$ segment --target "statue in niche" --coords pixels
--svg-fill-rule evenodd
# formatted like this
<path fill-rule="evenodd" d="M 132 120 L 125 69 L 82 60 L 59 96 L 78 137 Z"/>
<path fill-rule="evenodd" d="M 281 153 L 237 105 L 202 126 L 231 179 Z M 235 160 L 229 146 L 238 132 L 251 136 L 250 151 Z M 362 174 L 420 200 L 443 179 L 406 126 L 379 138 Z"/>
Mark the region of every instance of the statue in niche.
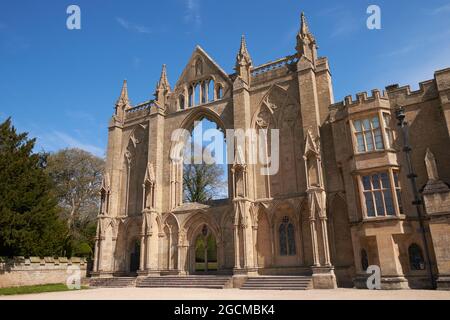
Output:
<path fill-rule="evenodd" d="M 196 61 L 195 68 L 195 75 L 197 76 L 201 76 L 203 73 L 203 64 L 200 58 Z"/>
<path fill-rule="evenodd" d="M 426 168 L 429 181 L 430 180 L 436 181 L 439 180 L 438 172 L 437 167 L 436 161 L 434 156 L 432 152 L 431 152 L 429 148 L 427 148 L 425 160 Z"/>
<path fill-rule="evenodd" d="M 317 164 L 317 159 L 314 158 L 316 157 L 308 157 L 307 161 L 308 175 L 309 183 L 311 187 L 318 187 L 320 186 L 319 179 Z"/>
<path fill-rule="evenodd" d="M 145 200 L 144 207 L 146 209 L 153 208 L 154 206 L 154 193 L 155 175 L 153 167 L 154 166 L 150 163 L 149 163 L 146 170 L 144 186 L 145 193 L 145 197 L 144 202 Z"/>

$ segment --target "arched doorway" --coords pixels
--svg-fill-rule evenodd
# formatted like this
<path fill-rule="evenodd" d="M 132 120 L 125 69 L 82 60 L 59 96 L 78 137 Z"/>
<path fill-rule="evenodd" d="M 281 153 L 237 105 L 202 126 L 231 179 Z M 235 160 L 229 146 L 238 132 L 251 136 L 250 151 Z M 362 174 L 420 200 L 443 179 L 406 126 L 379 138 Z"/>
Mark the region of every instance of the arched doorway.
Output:
<path fill-rule="evenodd" d="M 194 252 L 195 256 L 194 273 L 204 273 L 217 272 L 218 268 L 217 251 L 217 245 L 215 237 L 213 233 L 209 229 L 205 223 L 202 228 L 200 232 L 195 239 L 195 248 Z"/>
<path fill-rule="evenodd" d="M 130 273 L 135 273 L 139 270 L 140 258 L 140 242 L 137 240 L 135 240 L 132 245 L 130 256 Z"/>

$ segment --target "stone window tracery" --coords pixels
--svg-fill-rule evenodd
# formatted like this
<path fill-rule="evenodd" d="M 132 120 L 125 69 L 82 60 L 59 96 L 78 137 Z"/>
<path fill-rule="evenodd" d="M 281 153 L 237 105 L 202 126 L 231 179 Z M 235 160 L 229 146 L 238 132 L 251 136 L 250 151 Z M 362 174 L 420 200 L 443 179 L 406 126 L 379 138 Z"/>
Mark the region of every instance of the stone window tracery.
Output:
<path fill-rule="evenodd" d="M 223 98 L 223 87 L 219 84 L 216 86 L 215 80 L 212 78 L 208 78 L 203 80 L 193 83 L 189 86 L 188 93 L 188 107 L 192 107 L 204 104 L 218 100 Z M 181 105 L 181 101 L 179 104 Z"/>

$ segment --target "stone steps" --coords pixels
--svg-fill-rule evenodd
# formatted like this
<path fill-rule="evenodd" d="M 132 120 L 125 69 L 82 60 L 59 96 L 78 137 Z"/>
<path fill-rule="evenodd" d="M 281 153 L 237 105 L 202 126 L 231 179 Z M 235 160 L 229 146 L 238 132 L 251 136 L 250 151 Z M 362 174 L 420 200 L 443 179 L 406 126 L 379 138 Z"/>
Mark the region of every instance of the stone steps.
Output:
<path fill-rule="evenodd" d="M 311 288 L 312 282 L 312 276 L 261 276 L 257 277 L 249 277 L 240 289 L 247 290 L 305 290 Z"/>
<path fill-rule="evenodd" d="M 116 288 L 125 287 L 130 287 L 135 285 L 136 278 L 134 277 L 111 277 L 107 278 L 91 278 L 89 282 L 89 285 L 93 287 L 118 287 Z"/>
<path fill-rule="evenodd" d="M 231 277 L 219 276 L 163 276 L 159 277 L 149 277 L 141 278 L 137 280 L 136 287 L 151 287 L 155 288 L 157 287 L 164 288 L 162 287 L 179 288 L 201 288 L 222 289 L 230 285 Z"/>

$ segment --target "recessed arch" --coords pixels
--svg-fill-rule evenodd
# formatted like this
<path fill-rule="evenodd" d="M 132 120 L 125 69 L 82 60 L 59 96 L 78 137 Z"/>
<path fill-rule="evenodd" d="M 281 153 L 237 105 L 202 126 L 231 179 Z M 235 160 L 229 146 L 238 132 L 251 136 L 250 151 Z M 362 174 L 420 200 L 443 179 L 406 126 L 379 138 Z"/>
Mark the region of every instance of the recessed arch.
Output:
<path fill-rule="evenodd" d="M 224 162 L 218 162 L 217 165 L 223 167 L 216 168 L 220 175 L 224 188 L 220 187 L 217 197 L 211 199 L 217 199 L 228 198 L 230 187 L 228 181 L 230 167 L 227 163 L 226 132 L 226 127 L 224 122 L 220 116 L 213 110 L 204 107 L 200 107 L 191 110 L 184 118 L 179 126 L 179 130 L 174 131 L 171 141 L 172 144 L 169 152 L 171 166 L 170 171 L 171 178 L 170 195 L 170 208 L 173 209 L 181 205 L 185 201 L 185 196 L 191 193 L 185 193 L 186 190 L 184 184 L 185 178 L 184 174 L 189 175 L 196 175 L 196 168 L 189 166 L 189 163 L 184 161 L 188 154 L 192 155 L 192 149 L 185 149 L 189 146 L 192 148 L 192 137 L 193 131 L 197 124 L 196 121 L 202 121 L 206 119 L 208 124 L 207 130 L 212 125 L 220 130 L 220 135 L 212 138 L 215 142 L 218 137 L 221 142 L 219 145 L 221 149 L 217 150 L 217 145 L 213 145 L 212 159 L 216 159 Z M 188 202 L 203 202 L 207 200 L 193 200 L 193 198 L 186 196 Z M 206 146 L 202 144 L 202 148 Z M 212 144 L 206 143 L 210 146 Z M 215 158 L 217 156 L 220 158 Z M 186 171 L 188 169 L 191 171 Z"/>

